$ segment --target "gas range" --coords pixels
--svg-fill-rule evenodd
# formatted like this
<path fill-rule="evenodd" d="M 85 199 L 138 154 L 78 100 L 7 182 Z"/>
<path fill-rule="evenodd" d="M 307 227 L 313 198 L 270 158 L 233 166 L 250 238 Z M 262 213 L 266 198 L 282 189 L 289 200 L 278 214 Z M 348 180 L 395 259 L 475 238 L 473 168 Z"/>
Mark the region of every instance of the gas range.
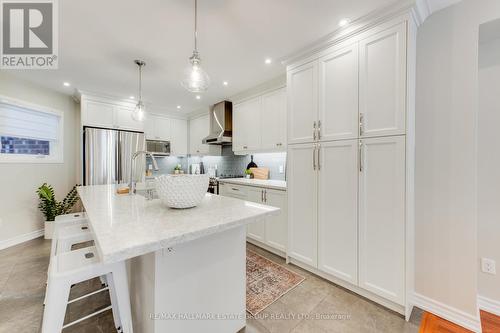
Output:
<path fill-rule="evenodd" d="M 219 194 L 219 180 L 221 179 L 238 178 L 242 178 L 245 176 L 241 175 L 221 174 L 220 176 L 216 177 L 210 177 L 209 182 L 208 192 L 211 193 L 215 194 Z"/>

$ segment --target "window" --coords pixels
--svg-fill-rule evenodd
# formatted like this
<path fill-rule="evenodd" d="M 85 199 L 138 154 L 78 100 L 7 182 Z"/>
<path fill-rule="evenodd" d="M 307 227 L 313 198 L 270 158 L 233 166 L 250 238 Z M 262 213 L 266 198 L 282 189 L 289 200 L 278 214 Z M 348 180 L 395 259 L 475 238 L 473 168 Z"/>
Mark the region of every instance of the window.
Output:
<path fill-rule="evenodd" d="M 0 163 L 16 162 L 35 163 L 63 163 L 62 146 L 62 133 L 63 116 L 61 112 L 52 110 L 42 107 L 27 103 L 6 98 L 0 97 Z"/>

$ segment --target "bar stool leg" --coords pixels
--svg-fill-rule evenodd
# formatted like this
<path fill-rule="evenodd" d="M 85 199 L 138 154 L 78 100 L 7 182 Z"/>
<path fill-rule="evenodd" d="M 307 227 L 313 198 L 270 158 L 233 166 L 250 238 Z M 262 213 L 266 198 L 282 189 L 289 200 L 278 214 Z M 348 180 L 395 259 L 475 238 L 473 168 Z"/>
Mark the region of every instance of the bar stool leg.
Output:
<path fill-rule="evenodd" d="M 49 278 L 49 282 L 47 290 L 46 305 L 45 303 L 42 329 L 41 333 L 60 333 L 63 327 L 67 304 L 69 297 L 71 284 L 67 281 L 63 279 L 58 279 L 56 280 Z"/>
<path fill-rule="evenodd" d="M 125 262 L 121 262 L 114 265 L 112 273 L 113 287 L 114 287 L 117 303 L 121 323 L 122 333 L 133 333 L 132 319 L 131 310 L 129 290 L 126 267 Z"/>
<path fill-rule="evenodd" d="M 108 284 L 109 292 L 112 306 L 113 320 L 114 318 L 115 328 L 116 328 L 121 330 L 121 326 L 120 315 L 116 296 L 116 292 L 115 288 L 111 274 L 107 274 L 106 277 L 107 282 L 108 280 Z"/>

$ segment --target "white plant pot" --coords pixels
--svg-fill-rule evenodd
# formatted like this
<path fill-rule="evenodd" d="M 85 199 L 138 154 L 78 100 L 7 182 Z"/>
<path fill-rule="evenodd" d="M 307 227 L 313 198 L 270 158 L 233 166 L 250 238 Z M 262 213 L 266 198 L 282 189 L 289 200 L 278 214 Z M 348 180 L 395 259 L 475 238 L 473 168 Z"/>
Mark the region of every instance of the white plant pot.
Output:
<path fill-rule="evenodd" d="M 44 224 L 44 238 L 47 239 L 51 239 L 53 238 L 54 222 L 55 221 L 45 221 Z"/>

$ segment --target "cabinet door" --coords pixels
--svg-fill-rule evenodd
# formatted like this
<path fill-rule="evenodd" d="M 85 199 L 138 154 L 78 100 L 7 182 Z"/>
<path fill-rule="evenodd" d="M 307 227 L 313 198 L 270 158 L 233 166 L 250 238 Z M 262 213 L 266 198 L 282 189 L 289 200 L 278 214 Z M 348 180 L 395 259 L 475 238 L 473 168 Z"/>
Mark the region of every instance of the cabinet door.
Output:
<path fill-rule="evenodd" d="M 313 267 L 317 267 L 317 171 L 314 167 L 316 154 L 315 144 L 288 145 L 288 157 L 289 163 L 287 180 L 288 178 L 288 215 L 289 227 L 288 256 L 289 256 Z"/>
<path fill-rule="evenodd" d="M 324 141 L 342 139 L 351 139 L 358 138 L 358 44 L 354 45 L 338 50 L 324 57 L 320 58 L 319 63 L 320 86 L 319 93 L 319 118 L 320 122 L 319 139 Z"/>
<path fill-rule="evenodd" d="M 372 292 L 404 306 L 405 275 L 405 136 L 360 139 L 361 154 L 359 194 L 359 285 Z"/>
<path fill-rule="evenodd" d="M 85 101 L 85 107 L 82 111 L 82 117 L 84 125 L 91 126 L 109 128 L 114 128 L 114 106 L 110 104 L 98 102 L 90 101 Z"/>
<path fill-rule="evenodd" d="M 281 251 L 286 252 L 287 236 L 287 196 L 285 191 L 274 190 L 270 189 L 265 189 L 265 200 L 264 204 L 271 206 L 280 208 L 281 210 L 277 216 L 267 217 L 265 225 L 266 244 L 269 246 Z"/>
<path fill-rule="evenodd" d="M 119 129 L 131 130 L 136 131 L 143 131 L 144 127 L 143 122 L 134 120 L 132 117 L 133 109 L 120 106 L 115 106 L 114 114 L 115 113 L 114 117 L 115 127 Z"/>
<path fill-rule="evenodd" d="M 204 117 L 199 117 L 190 120 L 190 126 L 189 130 L 190 138 L 189 148 L 190 146 L 189 152 L 194 155 L 202 153 L 201 148 L 202 150 L 202 144 L 201 139 L 202 141 L 202 135 L 203 127 L 205 123 L 203 120 Z M 206 130 L 208 134 L 208 126 Z"/>
<path fill-rule="evenodd" d="M 258 97 L 236 105 L 236 106 L 233 110 L 233 138 L 234 142 L 233 147 L 233 151 L 252 151 L 259 150 L 261 145 L 261 99 L 262 98 Z"/>
<path fill-rule="evenodd" d="M 248 237 L 263 243 L 265 242 L 265 228 L 266 218 L 261 218 L 256 222 L 250 223 L 247 227 L 247 235 Z M 247 187 L 246 190 L 247 196 L 246 200 L 257 203 L 263 203 L 264 189 L 253 187 Z"/>
<path fill-rule="evenodd" d="M 156 140 L 155 125 L 157 116 L 150 114 L 146 114 L 145 120 L 144 123 L 144 130 L 146 139 L 152 140 Z"/>
<path fill-rule="evenodd" d="M 302 65 L 287 72 L 287 119 L 288 127 L 287 125 L 288 144 L 302 143 L 307 142 L 312 142 L 314 130 L 313 125 L 318 119 L 318 62 L 315 61 Z"/>
<path fill-rule="evenodd" d="M 155 120 L 155 139 L 168 141 L 171 140 L 171 121 L 169 118 L 163 117 L 157 117 Z"/>
<path fill-rule="evenodd" d="M 273 150 L 286 151 L 286 101 L 287 103 L 286 89 L 285 88 L 263 95 L 262 98 L 261 131 L 261 148 L 264 150 Z"/>
<path fill-rule="evenodd" d="M 319 158 L 320 162 L 318 199 L 318 269 L 354 284 L 357 284 L 358 248 L 358 172 L 358 139 L 329 142 L 321 144 Z"/>
<path fill-rule="evenodd" d="M 187 121 L 182 119 L 177 119 L 173 118 L 170 120 L 171 130 L 171 153 L 174 155 L 186 155 L 188 150 L 187 143 L 187 135 L 188 137 L 187 128 Z"/>
<path fill-rule="evenodd" d="M 359 100 L 362 125 L 361 137 L 382 136 L 404 134 L 405 130 L 406 78 L 406 25 L 402 23 L 394 27 L 376 34 L 360 42 L 360 80 L 359 84 L 360 94 Z"/>

